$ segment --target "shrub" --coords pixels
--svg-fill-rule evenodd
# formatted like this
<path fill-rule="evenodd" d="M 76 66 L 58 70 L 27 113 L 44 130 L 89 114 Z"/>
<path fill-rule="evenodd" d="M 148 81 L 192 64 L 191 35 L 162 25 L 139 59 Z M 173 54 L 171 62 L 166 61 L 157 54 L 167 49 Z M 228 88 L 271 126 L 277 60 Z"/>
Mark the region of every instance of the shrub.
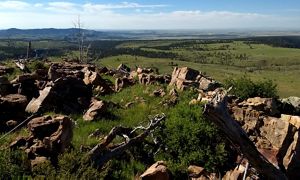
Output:
<path fill-rule="evenodd" d="M 0 150 L 0 179 L 10 179 L 26 177 L 29 173 L 30 167 L 30 163 L 27 159 L 26 154 L 22 151 L 19 150 L 15 151 L 11 151 L 7 149 L 5 150 Z"/>
<path fill-rule="evenodd" d="M 34 60 L 36 61 L 32 62 L 30 66 L 32 70 L 43 69 L 45 69 L 46 68 L 43 62 L 42 62 L 38 60 Z"/>
<path fill-rule="evenodd" d="M 194 105 L 190 106 L 189 101 L 192 97 L 189 95 L 183 95 L 179 104 L 169 111 L 167 115 L 167 119 L 165 123 L 165 128 L 159 132 L 158 136 L 164 146 L 156 158 L 158 160 L 166 160 L 174 174 L 184 174 L 189 165 L 198 165 L 204 167 L 209 171 L 213 171 L 220 168 L 224 163 L 226 161 L 227 153 L 225 149 L 225 145 L 224 138 L 213 124 L 205 119 L 202 115 L 203 110 L 201 106 Z"/>
<path fill-rule="evenodd" d="M 233 94 L 241 98 L 241 99 L 245 99 L 253 97 L 262 97 L 267 98 L 278 97 L 277 92 L 277 85 L 271 80 L 267 80 L 254 82 L 249 78 L 245 76 L 236 79 L 230 78 L 229 78 L 225 80 L 225 87 L 227 88 L 231 87 L 233 88 L 231 92 Z"/>

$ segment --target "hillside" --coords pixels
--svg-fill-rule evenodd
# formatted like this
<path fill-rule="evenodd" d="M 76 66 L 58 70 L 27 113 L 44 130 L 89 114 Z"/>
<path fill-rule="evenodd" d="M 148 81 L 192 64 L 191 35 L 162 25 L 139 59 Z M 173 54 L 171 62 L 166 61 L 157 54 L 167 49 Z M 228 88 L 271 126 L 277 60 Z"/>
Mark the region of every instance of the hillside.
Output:
<path fill-rule="evenodd" d="M 161 178 L 186 179 L 199 176 L 213 177 L 217 171 L 218 176 L 231 179 L 237 176 L 243 176 L 243 171 L 233 169 L 237 166 L 245 168 L 249 162 L 251 168 L 247 172 L 247 176 L 253 178 L 296 177 L 300 176 L 297 171 L 297 157 L 290 154 L 298 149 L 297 127 L 299 129 L 299 98 L 277 99 L 276 94 L 267 94 L 275 87 L 261 85 L 261 91 L 254 89 L 261 97 L 246 96 L 242 98 L 230 95 L 226 106 L 218 107 L 218 102 L 227 99 L 222 84 L 196 70 L 187 67 L 175 68 L 172 75 L 155 73 L 155 69 L 143 68 L 132 69 L 121 63 L 116 69 L 68 62 L 58 63 L 43 63 L 32 61 L 28 66 L 30 73 L 21 74 L 15 77 L 9 63 L 2 67 L 0 82 L 1 134 L 0 178 L 27 177 L 41 177 L 65 179 L 81 178 L 88 179 L 103 179 Z M 234 85 L 232 93 L 238 92 L 239 86 Z M 215 116 L 214 112 L 222 110 L 219 116 Z M 276 167 L 282 167 L 286 169 L 281 171 Z M 218 123 L 226 119 L 227 123 Z M 280 152 L 280 159 L 276 158 Z M 251 84 L 246 91 L 251 89 Z M 244 159 L 240 158 L 243 153 Z"/>

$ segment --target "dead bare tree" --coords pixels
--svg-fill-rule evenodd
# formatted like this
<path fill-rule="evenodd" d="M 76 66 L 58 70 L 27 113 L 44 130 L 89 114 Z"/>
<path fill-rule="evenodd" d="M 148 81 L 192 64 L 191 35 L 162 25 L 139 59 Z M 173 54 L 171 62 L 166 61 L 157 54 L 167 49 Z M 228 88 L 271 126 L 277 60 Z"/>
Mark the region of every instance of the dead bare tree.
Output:
<path fill-rule="evenodd" d="M 88 155 L 88 159 L 91 161 L 99 168 L 103 167 L 109 160 L 122 154 L 123 152 L 137 143 L 142 141 L 164 120 L 166 116 L 163 114 L 159 115 L 157 115 L 150 120 L 149 124 L 145 127 L 141 126 L 137 127 L 134 129 L 122 127 L 120 126 L 112 128 L 108 135 L 104 138 L 102 142 L 94 147 L 93 149 L 89 151 Z M 124 137 L 124 141 L 116 145 L 109 147 L 107 146 L 118 136 Z M 137 132 L 138 130 L 143 130 L 139 135 Z"/>
<path fill-rule="evenodd" d="M 83 54 L 84 36 L 84 33 L 82 29 L 82 25 L 83 27 L 80 16 L 79 14 L 77 20 L 73 22 L 74 27 L 76 30 L 77 31 L 75 35 L 76 36 L 76 40 L 78 45 L 79 57 L 78 56 L 79 62 L 82 62 Z"/>
<path fill-rule="evenodd" d="M 213 99 L 205 106 L 204 115 L 215 124 L 222 130 L 224 134 L 228 137 L 235 147 L 239 147 L 239 151 L 243 153 L 243 154 L 249 161 L 252 166 L 256 168 L 258 172 L 268 179 L 287 179 L 286 175 L 281 171 L 275 167 L 260 153 L 244 131 L 240 126 L 230 115 L 228 111 L 227 104 L 227 91 L 220 89 L 217 93 Z"/>
<path fill-rule="evenodd" d="M 81 19 L 79 15 L 77 19 L 77 20 L 73 22 L 73 25 L 76 31 L 75 35 L 78 47 L 79 54 L 78 59 L 80 63 L 84 62 L 88 63 L 89 50 L 91 47 L 91 43 L 89 43 L 86 47 L 85 42 L 85 33 L 83 27 L 83 22 L 82 24 Z"/>

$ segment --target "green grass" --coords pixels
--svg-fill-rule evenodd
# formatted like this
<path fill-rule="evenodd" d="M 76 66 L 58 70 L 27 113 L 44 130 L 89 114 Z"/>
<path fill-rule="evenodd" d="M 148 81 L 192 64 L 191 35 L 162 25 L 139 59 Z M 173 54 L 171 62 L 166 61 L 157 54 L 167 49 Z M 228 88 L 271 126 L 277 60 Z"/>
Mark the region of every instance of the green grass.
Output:
<path fill-rule="evenodd" d="M 300 67 L 295 66 L 269 69 L 256 70 L 252 72 L 242 67 L 224 65 L 216 64 L 203 64 L 191 62 L 174 60 L 169 59 L 155 58 L 138 57 L 127 55 L 123 55 L 121 56 L 117 56 L 105 58 L 95 63 L 112 68 L 116 68 L 121 62 L 133 68 L 136 66 L 147 67 L 157 67 L 160 73 L 167 73 L 171 74 L 174 67 L 168 63 L 172 62 L 180 67 L 183 66 L 187 66 L 192 68 L 203 72 L 221 82 L 230 77 L 236 77 L 244 75 L 248 76 L 254 81 L 258 80 L 269 79 L 274 81 L 278 86 L 278 92 L 281 97 L 296 96 L 300 96 L 300 90 L 299 92 L 300 83 L 299 79 L 300 75 Z"/>
<path fill-rule="evenodd" d="M 165 108 L 162 108 L 158 103 L 163 99 L 159 97 L 153 97 L 149 95 L 156 89 L 161 87 L 156 85 L 146 86 L 142 86 L 138 84 L 124 89 L 121 92 L 99 97 L 99 98 L 104 100 L 113 102 L 120 105 L 120 108 L 115 108 L 108 110 L 112 114 L 112 118 L 101 118 L 96 121 L 92 122 L 86 122 L 83 120 L 81 115 L 77 115 L 73 116 L 77 123 L 74 131 L 73 144 L 74 146 L 78 147 L 81 145 L 89 146 L 93 146 L 99 142 L 99 138 L 86 138 L 97 129 L 99 129 L 104 137 L 113 127 L 121 125 L 127 127 L 134 127 L 139 125 L 142 123 L 143 125 L 148 123 L 148 118 L 149 116 L 164 112 Z M 124 108 L 125 104 L 129 102 L 134 102 L 134 104 L 128 108 Z M 143 99 L 146 101 L 142 102 L 135 99 L 138 97 Z"/>

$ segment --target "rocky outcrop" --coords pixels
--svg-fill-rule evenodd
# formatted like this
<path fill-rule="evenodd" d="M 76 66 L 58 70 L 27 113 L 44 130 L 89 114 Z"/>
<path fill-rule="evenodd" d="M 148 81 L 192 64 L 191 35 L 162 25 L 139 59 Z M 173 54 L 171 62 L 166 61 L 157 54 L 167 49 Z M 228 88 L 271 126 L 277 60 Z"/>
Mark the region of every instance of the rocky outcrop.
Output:
<path fill-rule="evenodd" d="M 3 95 L 11 94 L 12 92 L 12 86 L 7 77 L 3 76 L 0 76 L 0 96 L 5 96 Z"/>
<path fill-rule="evenodd" d="M 168 169 L 167 168 L 166 163 L 162 161 L 159 161 L 157 162 L 151 166 L 140 176 L 141 180 L 167 180 L 171 179 L 170 173 Z"/>
<path fill-rule="evenodd" d="M 82 79 L 84 78 L 84 72 L 85 68 L 89 69 L 90 70 L 95 71 L 95 67 L 91 65 L 83 64 L 70 63 L 64 62 L 66 63 L 53 63 L 50 67 L 48 71 L 48 76 L 50 80 L 54 81 L 59 78 L 70 76 L 75 77 Z"/>
<path fill-rule="evenodd" d="M 250 98 L 238 104 L 238 106 L 258 111 L 262 113 L 263 114 L 271 116 L 280 116 L 280 110 L 279 112 L 280 107 L 280 103 L 274 98 L 266 98 L 256 97 L 254 98 Z"/>
<path fill-rule="evenodd" d="M 25 116 L 25 108 L 28 102 L 26 96 L 18 94 L 9 94 L 0 98 L 0 132 L 3 131 L 5 131 L 10 127 L 15 124 L 16 126 L 16 123 L 9 123 L 9 121 L 12 122 L 17 122 L 22 120 Z"/>
<path fill-rule="evenodd" d="M 26 111 L 30 113 L 43 112 L 57 110 L 63 112 L 69 113 L 74 112 L 82 112 L 88 106 L 90 99 L 92 95 L 92 90 L 90 86 L 85 85 L 82 80 L 74 77 L 66 77 L 57 79 L 53 82 L 49 82 L 44 90 L 40 91 L 40 96 L 37 98 L 33 98 L 27 106 Z"/>
<path fill-rule="evenodd" d="M 92 103 L 91 103 L 89 108 L 85 114 L 84 113 L 83 119 L 86 121 L 92 121 L 102 117 L 106 113 L 107 109 L 107 103 L 103 101 L 93 100 L 92 99 Z"/>
<path fill-rule="evenodd" d="M 17 88 L 18 95 L 19 94 L 25 95 L 28 99 L 32 99 L 34 97 L 38 97 L 39 95 L 39 90 L 36 84 L 37 77 L 35 75 L 31 74 L 25 74 L 17 76 L 17 78 L 10 82 Z"/>
<path fill-rule="evenodd" d="M 117 67 L 117 71 L 120 71 L 126 73 L 130 73 L 131 70 L 130 67 L 129 67 L 124 64 L 121 64 Z"/>
<path fill-rule="evenodd" d="M 212 91 L 221 86 L 220 85 L 220 84 L 214 80 L 201 74 L 199 71 L 186 67 L 179 68 L 175 67 L 172 74 L 172 78 L 169 85 L 177 87 L 177 89 L 181 90 L 185 90 L 192 87 L 198 89 L 205 91 Z"/>
<path fill-rule="evenodd" d="M 14 70 L 14 68 L 4 66 L 0 65 L 0 76 L 3 75 L 10 73 L 12 73 Z"/>
<path fill-rule="evenodd" d="M 85 72 L 83 81 L 84 81 L 85 84 L 92 87 L 93 91 L 99 95 L 103 95 L 108 94 L 113 92 L 113 90 L 110 86 L 106 81 L 107 80 L 102 79 L 99 73 L 97 72 L 92 71 L 85 68 L 83 71 Z"/>
<path fill-rule="evenodd" d="M 285 98 L 280 100 L 282 104 L 281 111 L 282 112 L 286 114 L 297 115 L 299 115 L 300 117 L 300 98 L 298 97 L 287 97 L 289 98 Z"/>
<path fill-rule="evenodd" d="M 33 165 L 37 164 L 41 158 L 44 160 L 48 158 L 53 162 L 57 162 L 57 156 L 65 151 L 71 144 L 73 134 L 73 130 L 74 122 L 69 117 L 65 116 L 57 115 L 59 116 L 45 116 L 32 119 L 28 124 L 28 129 L 31 134 L 27 137 L 20 137 L 15 141 L 11 143 L 10 147 L 13 149 L 20 148 L 24 149 L 27 154 L 29 159 L 31 160 Z"/>
<path fill-rule="evenodd" d="M 132 79 L 125 77 L 121 77 L 123 78 L 116 78 L 115 83 L 115 91 L 118 92 L 122 89 L 126 87 L 131 86 L 135 84 L 135 81 Z"/>

